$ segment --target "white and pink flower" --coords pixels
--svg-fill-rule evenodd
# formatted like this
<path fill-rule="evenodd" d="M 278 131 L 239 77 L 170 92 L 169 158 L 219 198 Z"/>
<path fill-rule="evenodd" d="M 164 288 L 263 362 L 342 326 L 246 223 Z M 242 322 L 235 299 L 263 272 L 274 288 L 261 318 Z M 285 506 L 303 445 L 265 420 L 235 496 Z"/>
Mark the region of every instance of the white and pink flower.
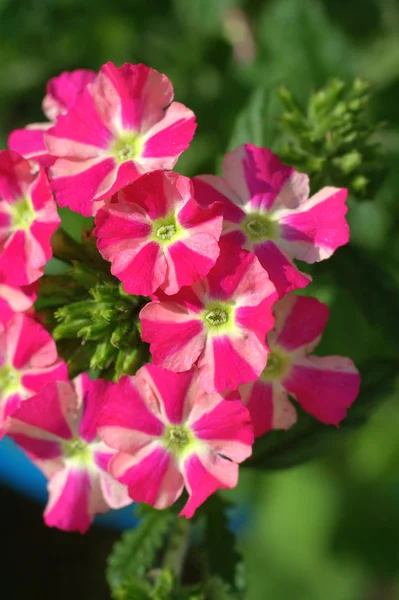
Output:
<path fill-rule="evenodd" d="M 51 237 L 60 224 L 60 220 L 45 173 L 41 168 L 37 175 L 32 174 L 31 164 L 16 153 L 11 151 L 0 151 L 0 280 L 11 285 L 24 286 L 32 283 L 42 276 L 44 270 L 44 266 L 52 256 Z"/>
<path fill-rule="evenodd" d="M 59 158 L 50 169 L 50 177 L 57 201 L 60 206 L 68 206 L 73 210 L 87 216 L 94 215 L 98 207 L 98 201 L 112 195 L 147 172 L 159 169 L 172 169 L 181 153 L 186 150 L 194 134 L 196 125 L 194 113 L 179 102 L 173 102 L 173 86 L 166 76 L 142 64 L 134 65 L 126 63 L 119 68 L 109 62 L 102 67 L 96 80 L 86 86 L 77 97 L 73 106 L 66 115 L 59 116 L 55 125 L 44 136 L 50 154 Z"/>
<path fill-rule="evenodd" d="M 52 381 L 67 380 L 68 375 L 66 365 L 58 356 L 55 342 L 47 331 L 36 321 L 32 317 L 25 314 L 16 314 L 6 325 L 0 326 L 0 430 L 4 426 L 6 419 L 16 411 L 23 401 L 38 393 L 45 384 Z"/>
<path fill-rule="evenodd" d="M 183 286 L 190 285 L 204 277 L 215 263 L 219 253 L 218 241 L 222 228 L 222 218 L 223 204 L 215 203 L 207 209 L 201 208 L 194 199 L 191 181 L 187 178 L 172 172 L 166 173 L 160 170 L 147 174 L 115 195 L 111 203 L 105 205 L 97 212 L 95 220 L 96 228 L 94 232 L 98 237 L 97 246 L 103 257 L 112 263 L 111 272 L 121 280 L 125 291 L 132 294 L 149 295 L 156 291 L 159 287 L 168 294 L 175 294 Z"/>
<path fill-rule="evenodd" d="M 182 288 L 175 296 L 167 296 L 159 292 L 156 296 L 158 300 L 147 304 L 140 312 L 143 340 L 151 344 L 153 362 L 175 372 L 184 372 L 197 363 L 200 370 L 201 380 L 205 390 L 209 392 L 217 391 L 221 393 L 228 389 L 235 390 L 240 384 L 255 380 L 266 366 L 268 348 L 265 342 L 267 332 L 273 327 L 272 306 L 277 298 L 276 290 L 256 257 L 249 252 L 239 249 L 236 245 L 225 242 L 220 245 L 220 255 L 215 265 L 204 280 L 189 287 Z"/>
<path fill-rule="evenodd" d="M 86 532 L 93 520 L 95 514 L 107 512 L 111 508 L 120 508 L 131 503 L 125 487 L 110 476 L 107 471 L 108 464 L 115 452 L 97 437 L 96 420 L 103 404 L 107 383 L 101 380 L 91 381 L 85 374 L 78 377 L 71 383 L 62 381 L 50 383 L 43 388 L 40 393 L 23 403 L 10 420 L 8 433 L 27 454 L 48 479 L 49 500 L 44 515 L 45 523 L 49 526 L 69 531 Z"/>
<path fill-rule="evenodd" d="M 347 411 L 358 395 L 360 383 L 359 373 L 350 359 L 339 356 L 308 356 L 318 344 L 329 316 L 328 306 L 311 297 L 300 297 L 291 293 L 275 304 L 275 326 L 268 336 L 268 342 L 271 350 L 266 368 L 257 381 L 241 386 L 239 390 L 243 402 L 249 409 L 254 426 L 256 438 L 272 429 L 289 429 L 297 420 L 295 408 L 288 398 L 292 396 L 304 410 L 323 423 L 338 426 L 346 415 Z"/>
<path fill-rule="evenodd" d="M 180 514 L 190 518 L 198 507 L 216 490 L 235 487 L 238 480 L 238 465 L 252 453 L 253 430 L 247 410 L 239 400 L 225 400 L 218 394 L 205 394 L 196 368 L 182 374 L 176 374 L 151 364 L 143 367 L 132 377 L 122 377 L 119 382 L 108 390 L 107 400 L 98 420 L 99 433 L 107 444 L 118 451 L 109 464 L 110 473 L 128 487 L 131 498 L 137 502 L 145 502 L 159 509 L 167 508 L 178 499 L 185 487 L 189 495 L 189 499 Z"/>
<path fill-rule="evenodd" d="M 89 83 L 93 82 L 97 75 L 94 71 L 79 69 L 71 72 L 64 72 L 60 75 L 49 80 L 46 87 L 46 94 L 43 100 L 42 107 L 43 111 L 49 122 L 31 124 L 22 129 L 17 129 L 12 132 L 9 137 L 8 142 L 10 149 L 17 152 L 25 158 L 38 163 L 44 167 L 49 167 L 56 159 L 50 155 L 44 140 L 44 135 L 47 130 L 51 128 L 59 115 L 64 114 L 74 105 L 77 96 L 84 88 Z"/>
<path fill-rule="evenodd" d="M 309 177 L 280 162 L 279 158 L 266 148 L 260 148 L 246 143 L 225 156 L 223 167 L 224 177 L 205 175 L 193 178 L 195 196 L 202 206 L 215 201 L 223 201 L 225 206 L 223 235 L 234 241 L 239 245 L 255 253 L 276 287 L 280 297 L 291 290 L 306 287 L 311 277 L 300 272 L 293 263 L 294 258 L 310 263 L 328 258 L 338 248 L 349 241 L 349 228 L 345 218 L 347 190 L 327 186 L 309 198 Z"/>

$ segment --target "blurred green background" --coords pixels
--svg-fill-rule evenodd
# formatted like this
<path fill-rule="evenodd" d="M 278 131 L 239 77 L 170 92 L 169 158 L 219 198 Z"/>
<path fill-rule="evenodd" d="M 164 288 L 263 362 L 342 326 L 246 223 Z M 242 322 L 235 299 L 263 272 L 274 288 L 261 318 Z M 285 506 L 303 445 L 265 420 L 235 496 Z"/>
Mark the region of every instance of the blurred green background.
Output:
<path fill-rule="evenodd" d="M 11 129 L 42 120 L 41 103 L 47 79 L 63 71 L 82 67 L 96 70 L 105 62 L 143 62 L 167 74 L 174 84 L 176 97 L 195 111 L 199 124 L 195 139 L 175 168 L 188 175 L 218 170 L 224 152 L 240 139 L 249 106 L 261 101 L 267 143 L 274 149 L 278 125 L 277 88 L 284 83 L 305 103 L 313 90 L 325 84 L 329 77 L 339 77 L 349 82 L 358 75 L 373 84 L 372 120 L 386 123 L 380 135 L 390 173 L 373 200 L 351 201 L 350 219 L 353 244 L 371 253 L 378 263 L 389 268 L 394 277 L 399 277 L 399 1 L 391 0 L 112 0 L 0 0 L 0 141 L 4 148 Z M 246 564 L 250 600 L 274 599 L 325 600 L 389 600 L 399 598 L 399 396 L 394 394 L 377 405 L 367 425 L 338 441 L 327 457 L 285 471 L 262 473 L 243 469 L 238 489 L 230 495 L 250 503 L 252 517 L 240 540 Z M 116 535 L 96 529 L 84 537 L 45 530 L 38 507 L 0 487 L 1 578 L 9 599 L 109 598 L 102 569 Z M 343 354 L 360 363 L 369 358 L 395 354 L 395 346 L 375 320 L 369 323 L 360 304 L 346 288 L 332 283 L 328 263 L 313 271 L 315 281 L 308 291 L 330 305 L 332 315 L 320 349 L 323 354 Z M 78 221 L 67 219 L 67 227 L 76 233 Z M 366 277 L 363 293 L 367 298 L 369 284 Z M 266 94 L 256 96 L 260 87 Z"/>

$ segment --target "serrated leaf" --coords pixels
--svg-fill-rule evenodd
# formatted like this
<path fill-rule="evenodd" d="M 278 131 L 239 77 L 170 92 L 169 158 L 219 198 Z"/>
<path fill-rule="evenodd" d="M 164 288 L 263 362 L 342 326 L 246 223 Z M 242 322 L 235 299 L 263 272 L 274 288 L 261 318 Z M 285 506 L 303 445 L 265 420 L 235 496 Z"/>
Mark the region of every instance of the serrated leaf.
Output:
<path fill-rule="evenodd" d="M 120 586 L 114 590 L 112 595 L 115 600 L 150 600 L 151 587 L 149 583 L 143 579 L 136 577 L 130 579 Z"/>
<path fill-rule="evenodd" d="M 137 577 L 142 577 L 154 561 L 155 556 L 158 550 L 163 544 L 165 535 L 168 531 L 171 524 L 175 516 L 172 512 L 166 511 L 157 511 L 153 510 L 144 517 L 137 528 L 124 533 L 120 541 L 115 544 L 112 552 L 108 559 L 107 574 L 107 580 L 112 591 L 116 591 Z"/>
<path fill-rule="evenodd" d="M 246 461 L 245 466 L 260 469 L 279 469 L 291 467 L 320 456 L 328 450 L 337 440 L 341 436 L 363 424 L 374 406 L 382 401 L 392 392 L 399 374 L 399 359 L 374 359 L 364 364 L 360 370 L 362 378 L 361 390 L 359 396 L 338 429 L 332 426 L 325 426 L 300 410 L 299 422 L 288 431 L 272 431 L 257 440 L 252 457 Z"/>

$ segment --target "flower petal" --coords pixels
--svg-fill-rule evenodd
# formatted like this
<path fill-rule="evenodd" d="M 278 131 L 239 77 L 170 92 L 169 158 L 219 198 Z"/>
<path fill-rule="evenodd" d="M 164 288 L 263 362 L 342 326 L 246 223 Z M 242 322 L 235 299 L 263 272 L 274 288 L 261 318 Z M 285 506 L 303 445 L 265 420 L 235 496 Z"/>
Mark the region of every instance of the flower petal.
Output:
<path fill-rule="evenodd" d="M 347 190 L 330 187 L 325 187 L 301 205 L 300 209 L 287 213 L 279 219 L 284 246 L 292 256 L 308 263 L 313 263 L 330 257 L 338 247 L 346 244 L 349 240 L 349 227 L 345 217 L 348 208 L 345 203 L 347 196 Z"/>
<path fill-rule="evenodd" d="M 340 422 L 346 415 L 347 411 L 358 395 L 360 383 L 360 376 L 353 363 L 350 359 L 338 356 L 322 357 L 313 356 L 300 358 L 297 363 L 293 365 L 287 377 L 283 382 L 285 389 L 295 398 L 302 408 L 321 422 L 338 426 Z"/>
<path fill-rule="evenodd" d="M 291 293 L 287 295 L 274 305 L 275 321 L 275 327 L 273 332 L 269 334 L 268 338 L 271 345 L 277 345 L 289 352 L 297 352 L 300 348 L 301 354 L 308 354 L 317 346 L 329 318 L 329 311 L 328 306 L 312 297 L 307 297 L 297 296 Z"/>

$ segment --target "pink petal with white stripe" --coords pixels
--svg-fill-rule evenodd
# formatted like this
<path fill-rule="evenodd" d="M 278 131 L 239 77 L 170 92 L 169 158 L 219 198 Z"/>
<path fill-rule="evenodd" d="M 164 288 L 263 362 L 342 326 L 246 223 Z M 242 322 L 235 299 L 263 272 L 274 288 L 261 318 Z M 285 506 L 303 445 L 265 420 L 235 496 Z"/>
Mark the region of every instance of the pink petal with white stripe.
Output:
<path fill-rule="evenodd" d="M 97 75 L 94 71 L 83 69 L 78 69 L 70 72 L 66 71 L 48 81 L 46 88 L 46 94 L 43 100 L 42 105 L 43 112 L 50 121 L 55 121 L 58 116 L 65 113 L 72 108 L 75 103 L 77 95 L 82 92 L 86 85 L 92 82 L 96 79 Z"/>
<path fill-rule="evenodd" d="M 283 382 L 285 389 L 294 397 L 304 410 L 325 424 L 338 425 L 345 418 L 347 411 L 358 395 L 360 384 L 360 376 L 351 359 L 338 356 L 320 357 L 312 356 L 298 359 Z"/>
<path fill-rule="evenodd" d="M 44 265 L 52 257 L 52 252 L 50 240 L 60 221 L 44 171 L 40 169 L 37 177 L 32 173 L 31 164 L 14 152 L 3 150 L 0 154 L 0 281 L 16 286 L 28 285 L 37 280 L 43 273 Z"/>
<path fill-rule="evenodd" d="M 311 281 L 311 276 L 303 273 L 297 268 L 286 251 L 272 241 L 267 241 L 262 244 L 256 244 L 253 249 L 254 252 L 264 269 L 268 272 L 270 279 L 275 286 L 280 299 L 290 291 L 306 287 Z"/>
<path fill-rule="evenodd" d="M 244 144 L 226 155 L 223 164 L 223 174 L 230 187 L 235 191 L 242 201 L 249 204 L 252 210 L 261 210 L 266 211 L 270 210 L 284 185 L 294 173 L 294 169 L 282 164 L 278 157 L 266 148 L 259 148 L 251 144 Z"/>
<path fill-rule="evenodd" d="M 89 471 L 73 468 L 67 468 L 55 474 L 50 480 L 48 485 L 49 501 L 44 514 L 44 520 L 47 526 L 67 531 L 78 531 L 83 534 L 88 530 L 96 513 L 106 512 L 109 508 L 103 499 L 99 486 L 98 480 L 91 478 Z"/>
<path fill-rule="evenodd" d="M 256 379 L 266 365 L 267 351 L 265 336 L 273 325 L 272 307 L 277 298 L 276 290 L 255 256 L 225 242 L 220 245 L 221 251 L 219 258 L 206 278 L 192 288 L 193 301 L 188 302 L 186 288 L 169 298 L 165 295 L 157 294 L 160 302 L 152 302 L 145 306 L 140 313 L 143 340 L 150 343 L 154 362 L 178 372 L 187 370 L 197 361 L 201 374 L 202 384 L 208 393 L 216 390 L 221 393 L 228 389 L 237 389 L 238 385 Z M 196 306 L 195 297 L 201 303 Z"/>
<path fill-rule="evenodd" d="M 5 419 L 9 416 L 19 407 L 21 402 L 40 391 L 41 387 L 50 381 L 67 380 L 67 366 L 58 357 L 55 344 L 49 333 L 31 317 L 23 314 L 16 314 L 0 332 L 0 426 L 4 424 Z"/>
<path fill-rule="evenodd" d="M 201 320 L 188 314 L 180 304 L 154 302 L 146 305 L 140 312 L 141 329 L 142 339 L 149 342 L 153 361 L 156 364 L 160 364 L 169 369 L 176 372 L 188 370 L 195 363 L 203 349 L 206 337 L 205 329 Z"/>
<path fill-rule="evenodd" d="M 189 494 L 189 499 L 179 515 L 191 518 L 199 506 L 204 503 L 207 498 L 219 489 L 230 489 L 236 486 L 238 482 L 238 465 L 234 462 L 228 460 L 217 454 L 204 452 L 200 455 L 194 454 L 188 457 L 184 465 L 184 480 L 185 486 Z"/>
<path fill-rule="evenodd" d="M 192 186 L 189 179 L 174 173 L 156 171 L 145 175 L 135 183 L 123 190 L 97 213 L 95 234 L 98 238 L 98 248 L 103 257 L 112 263 L 111 272 L 123 282 L 125 291 L 134 294 L 148 295 L 153 293 L 160 287 L 168 294 L 174 294 L 183 286 L 189 285 L 203 278 L 213 266 L 219 254 L 218 241 L 222 226 L 222 205 L 216 203 L 207 209 L 202 209 L 192 196 Z"/>
<path fill-rule="evenodd" d="M 260 379 L 254 382 L 240 386 L 239 390 L 243 404 L 248 408 L 254 428 L 254 433 L 256 438 L 261 436 L 273 429 L 282 430 L 286 430 L 292 427 L 297 421 L 297 414 L 295 408 L 288 398 L 287 394 L 278 382 L 276 383 L 268 382 Z"/>
<path fill-rule="evenodd" d="M 208 198 L 222 200 L 225 206 L 223 236 L 229 238 L 257 255 L 263 267 L 267 270 L 281 297 L 289 291 L 306 286 L 311 279 L 297 270 L 293 263 L 294 257 L 310 263 L 327 258 L 340 246 L 348 242 L 349 236 L 348 226 L 345 219 L 346 208 L 345 203 L 347 193 L 345 189 L 325 188 L 309 199 L 309 181 L 308 177 L 283 164 L 270 150 L 246 144 L 226 155 L 223 164 L 224 178 L 206 175 L 193 178 L 200 204 L 206 204 Z"/>
<path fill-rule="evenodd" d="M 347 190 L 330 187 L 326 187 L 305 202 L 296 211 L 287 211 L 280 216 L 281 236 L 283 240 L 283 246 L 296 258 L 311 263 L 326 259 L 331 256 L 336 249 L 349 242 L 349 227 L 345 218 L 348 209 L 346 204 Z"/>
<path fill-rule="evenodd" d="M 144 173 L 158 169 L 172 169 L 181 153 L 188 147 L 196 127 L 194 114 L 181 104 L 172 102 L 173 88 L 166 76 L 143 65 L 125 64 L 118 69 L 110 62 L 101 68 L 97 79 L 88 85 L 77 97 L 73 106 L 66 115 L 58 117 L 56 125 L 46 134 L 45 141 L 50 153 L 59 158 L 49 172 L 58 204 L 67 206 L 86 215 L 96 213 L 96 201 L 104 199 L 134 181 Z M 90 186 L 85 186 L 82 174 L 90 169 Z M 107 162 L 107 167 L 93 168 L 93 158 L 100 165 Z M 76 167 L 74 163 L 79 163 L 79 176 Z"/>
<path fill-rule="evenodd" d="M 134 459 L 129 455 L 122 453 L 117 454 L 111 461 L 110 469 L 113 476 L 128 487 L 130 497 L 136 502 L 144 502 L 160 509 L 166 508 L 173 504 L 180 496 L 184 487 L 184 482 L 173 455 L 168 453 L 161 447 L 154 443 L 151 452 L 144 451 L 138 452 Z"/>
<path fill-rule="evenodd" d="M 36 162 L 46 168 L 50 167 L 56 159 L 50 155 L 44 140 L 44 135 L 47 130 L 52 127 L 52 123 L 36 123 L 27 126 L 23 129 L 17 129 L 12 131 L 8 139 L 8 145 L 11 150 L 16 152 L 28 160 Z"/>
<path fill-rule="evenodd" d="M 287 351 L 304 354 L 308 354 L 318 345 L 329 317 L 329 311 L 328 306 L 312 297 L 304 297 L 288 294 L 274 306 L 275 318 L 275 326 L 273 331 L 269 334 L 268 338 L 270 345 L 277 345 Z"/>
<path fill-rule="evenodd" d="M 6 284 L 0 282 L 0 323 L 4 324 L 10 320 L 15 313 L 21 313 L 29 311 L 32 307 L 37 295 L 37 285 L 36 283 L 23 287 L 19 287 Z"/>
<path fill-rule="evenodd" d="M 43 387 L 39 394 L 25 401 L 13 415 L 9 422 L 8 433 L 42 471 L 48 479 L 49 501 L 44 515 L 46 524 L 70 531 L 79 530 L 82 534 L 87 530 L 96 514 L 105 512 L 111 508 L 119 508 L 131 502 L 126 489 L 122 484 L 116 481 L 105 471 L 115 452 L 97 437 L 96 418 L 103 405 L 104 397 L 109 384 L 101 380 L 91 381 L 85 374 L 75 379 L 73 385 L 68 382 L 53 382 Z"/>
<path fill-rule="evenodd" d="M 146 502 L 158 508 L 170 506 L 181 494 L 185 485 L 191 497 L 182 513 L 191 518 L 199 505 L 216 489 L 233 487 L 238 479 L 238 464 L 250 455 L 253 441 L 253 430 L 247 409 L 237 400 L 226 400 L 217 394 L 207 395 L 201 385 L 197 368 L 182 374 L 177 374 L 153 365 L 147 365 L 139 370 L 136 376 L 121 379 L 107 395 L 107 401 L 99 419 L 99 431 L 104 440 L 119 451 L 111 461 L 110 468 L 111 474 L 127 486 L 132 499 Z"/>

